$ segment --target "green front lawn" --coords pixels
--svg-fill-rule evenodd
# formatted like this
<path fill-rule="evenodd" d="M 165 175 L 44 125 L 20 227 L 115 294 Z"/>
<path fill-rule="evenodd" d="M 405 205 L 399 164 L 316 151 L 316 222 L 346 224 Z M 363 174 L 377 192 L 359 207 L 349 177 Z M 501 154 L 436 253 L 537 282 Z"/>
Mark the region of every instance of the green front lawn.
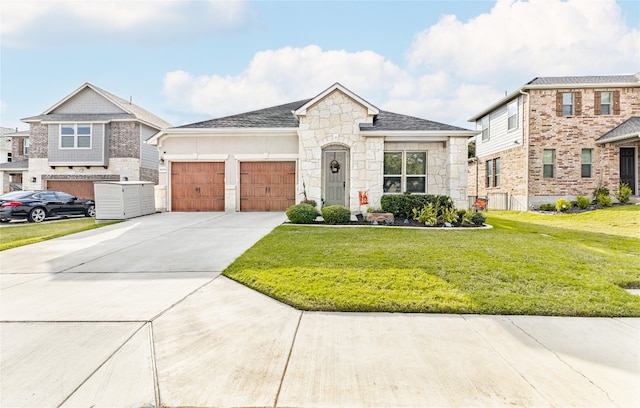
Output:
<path fill-rule="evenodd" d="M 21 246 L 35 243 L 50 239 L 104 226 L 114 223 L 112 222 L 96 224 L 95 218 L 77 218 L 68 220 L 52 221 L 46 221 L 42 223 L 9 224 L 5 225 L 0 228 L 0 251 Z"/>
<path fill-rule="evenodd" d="M 511 212 L 489 212 L 487 221 L 494 229 L 437 230 L 376 227 L 354 227 L 280 226 L 234 262 L 223 274 L 270 296 L 304 310 L 556 315 L 583 316 L 640 316 L 640 297 L 629 294 L 623 288 L 640 288 L 640 206 L 626 206 L 573 215 L 545 215 Z"/>

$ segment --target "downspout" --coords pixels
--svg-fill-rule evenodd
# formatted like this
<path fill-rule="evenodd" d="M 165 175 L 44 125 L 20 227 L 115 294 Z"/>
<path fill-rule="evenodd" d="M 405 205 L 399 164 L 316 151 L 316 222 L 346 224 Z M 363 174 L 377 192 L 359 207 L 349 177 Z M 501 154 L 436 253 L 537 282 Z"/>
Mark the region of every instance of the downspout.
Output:
<path fill-rule="evenodd" d="M 522 95 L 526 96 L 526 101 L 527 111 L 525 116 L 525 105 L 523 102 L 523 141 L 522 145 L 525 150 L 525 172 L 526 186 L 525 193 L 526 207 L 526 211 L 528 211 L 530 207 L 529 195 L 530 181 L 530 171 L 529 173 L 530 161 L 529 155 L 530 143 L 529 113 L 530 107 L 530 95 L 526 92 L 521 89 L 519 91 Z M 526 129 L 526 135 L 524 134 Z"/>

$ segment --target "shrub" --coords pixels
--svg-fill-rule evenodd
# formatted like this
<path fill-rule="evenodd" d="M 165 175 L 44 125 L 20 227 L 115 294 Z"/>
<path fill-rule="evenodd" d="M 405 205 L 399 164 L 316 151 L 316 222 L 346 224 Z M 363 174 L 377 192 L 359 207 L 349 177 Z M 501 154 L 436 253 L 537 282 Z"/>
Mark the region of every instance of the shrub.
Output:
<path fill-rule="evenodd" d="M 484 214 L 480 212 L 475 212 L 477 213 L 474 213 L 471 219 L 472 223 L 477 226 L 482 226 L 484 223 L 486 219 L 485 215 Z"/>
<path fill-rule="evenodd" d="M 322 208 L 322 216 L 326 224 L 345 224 L 349 222 L 351 217 L 350 209 L 340 205 L 333 205 L 331 206 L 327 206 Z"/>
<path fill-rule="evenodd" d="M 462 225 L 469 225 L 474 224 L 472 220 L 473 218 L 474 213 L 463 209 L 458 211 L 458 216 L 459 224 Z"/>
<path fill-rule="evenodd" d="M 596 204 L 602 207 L 607 207 L 611 206 L 612 202 L 612 200 L 610 196 L 601 194 L 601 195 L 596 196 Z"/>
<path fill-rule="evenodd" d="M 546 204 L 541 204 L 539 208 L 542 211 L 554 211 L 555 209 L 554 205 L 552 204 L 544 203 Z"/>
<path fill-rule="evenodd" d="M 610 206 L 612 201 L 610 197 L 610 193 L 608 189 L 599 184 L 597 188 L 595 189 L 593 194 L 594 198 L 594 200 L 599 206 L 606 207 Z"/>
<path fill-rule="evenodd" d="M 310 205 L 315 208 L 317 208 L 317 202 L 314 200 L 308 199 L 306 199 L 302 201 L 301 200 L 300 204 L 306 204 Z"/>
<path fill-rule="evenodd" d="M 448 208 L 443 208 L 440 214 L 440 219 L 443 224 L 450 223 L 448 224 L 453 224 L 458 222 L 458 214 L 456 209 L 452 207 Z"/>
<path fill-rule="evenodd" d="M 437 214 L 437 210 L 434 204 L 428 203 L 423 206 L 421 210 L 419 210 L 416 208 L 412 209 L 413 219 L 423 223 L 428 226 L 432 226 L 436 225 L 438 219 Z"/>
<path fill-rule="evenodd" d="M 313 223 L 316 218 L 319 214 L 315 207 L 308 204 L 298 204 L 288 208 L 286 211 L 286 214 L 291 223 L 298 224 L 308 224 Z"/>
<path fill-rule="evenodd" d="M 568 211 L 571 207 L 572 205 L 568 200 L 564 199 L 560 199 L 556 201 L 555 206 L 556 210 L 559 212 L 564 212 Z"/>
<path fill-rule="evenodd" d="M 632 192 L 631 188 L 625 183 L 621 183 L 623 184 L 620 184 L 619 188 L 615 195 L 616 199 L 621 203 L 628 203 Z"/>
<path fill-rule="evenodd" d="M 422 195 L 407 193 L 402 194 L 393 194 L 383 195 L 381 198 L 381 206 L 383 211 L 393 213 L 395 218 L 411 218 L 413 213 L 413 209 L 421 209 L 427 204 L 432 204 L 436 209 L 438 213 L 438 216 L 442 216 L 442 210 L 446 208 L 453 208 L 453 202 L 450 197 L 446 196 Z"/>
<path fill-rule="evenodd" d="M 586 209 L 591 204 L 591 200 L 588 198 L 584 196 L 579 196 L 577 197 L 576 198 L 576 206 L 581 209 Z"/>

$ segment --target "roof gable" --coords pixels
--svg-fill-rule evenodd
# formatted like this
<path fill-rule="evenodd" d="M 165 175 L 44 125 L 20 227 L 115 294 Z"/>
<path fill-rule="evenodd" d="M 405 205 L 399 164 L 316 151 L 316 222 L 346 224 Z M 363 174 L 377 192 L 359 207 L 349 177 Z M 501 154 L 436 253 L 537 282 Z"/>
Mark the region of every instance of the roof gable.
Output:
<path fill-rule="evenodd" d="M 144 109 L 134 104 L 108 92 L 90 83 L 85 83 L 74 91 L 46 110 L 40 115 L 23 119 L 23 121 L 62 120 L 82 120 L 90 120 L 107 121 L 111 119 L 118 120 L 127 120 L 136 119 L 152 127 L 159 129 L 168 127 L 172 125 Z"/>
<path fill-rule="evenodd" d="M 597 139 L 596 142 L 598 144 L 617 142 L 634 139 L 640 139 L 640 117 L 634 116 L 614 128 Z"/>
<path fill-rule="evenodd" d="M 294 113 L 297 116 L 305 116 L 308 108 L 314 105 L 336 90 L 343 93 L 353 100 L 360 104 L 366 108 L 369 115 L 376 115 L 379 113 L 379 109 L 338 83 L 336 83 L 315 97 L 311 99 L 306 103 L 302 106 L 297 109 Z"/>

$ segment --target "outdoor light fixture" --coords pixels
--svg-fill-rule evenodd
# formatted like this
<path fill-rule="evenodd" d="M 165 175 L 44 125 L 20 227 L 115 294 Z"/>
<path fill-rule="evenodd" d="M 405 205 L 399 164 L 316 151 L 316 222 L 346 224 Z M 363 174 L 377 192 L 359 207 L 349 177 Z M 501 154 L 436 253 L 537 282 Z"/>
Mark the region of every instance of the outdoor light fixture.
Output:
<path fill-rule="evenodd" d="M 35 178 L 37 177 L 31 177 L 31 182 L 34 183 L 35 183 L 37 179 Z"/>

